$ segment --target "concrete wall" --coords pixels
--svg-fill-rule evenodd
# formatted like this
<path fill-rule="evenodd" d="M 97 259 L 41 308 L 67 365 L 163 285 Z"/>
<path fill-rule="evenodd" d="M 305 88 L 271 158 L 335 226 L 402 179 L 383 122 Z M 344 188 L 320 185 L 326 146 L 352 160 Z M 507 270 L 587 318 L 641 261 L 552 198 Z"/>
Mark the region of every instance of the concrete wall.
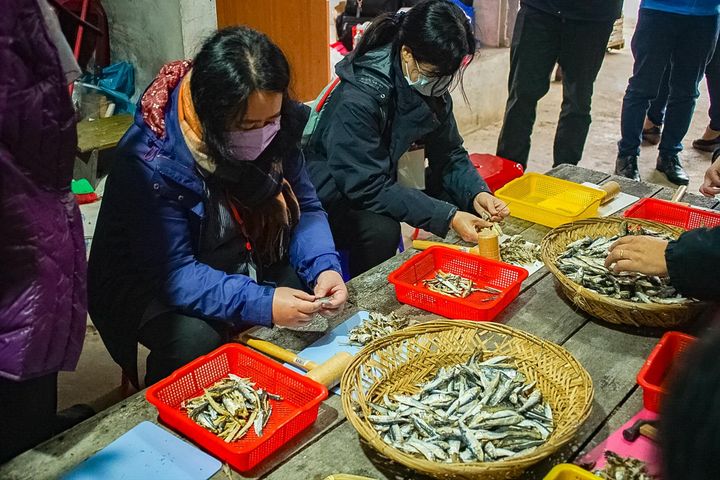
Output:
<path fill-rule="evenodd" d="M 475 0 L 474 3 L 476 28 L 475 35 L 482 45 L 488 47 L 506 47 L 510 45 L 512 35 L 512 31 L 519 6 L 519 0 Z"/>
<path fill-rule="evenodd" d="M 473 61 L 468 67 L 464 74 L 463 82 L 468 101 L 466 105 L 459 87 L 452 92 L 454 107 L 454 112 L 460 133 L 464 135 L 502 119 L 507 98 L 507 81 L 509 73 L 509 48 L 483 48 L 478 51 Z"/>
<path fill-rule="evenodd" d="M 168 61 L 185 58 L 191 58 L 204 37 L 216 28 L 216 19 L 215 0 L 104 0 L 103 4 L 108 14 L 112 61 L 130 61 L 135 67 L 136 89 L 135 99 L 139 96 L 156 75 L 162 65 Z"/>

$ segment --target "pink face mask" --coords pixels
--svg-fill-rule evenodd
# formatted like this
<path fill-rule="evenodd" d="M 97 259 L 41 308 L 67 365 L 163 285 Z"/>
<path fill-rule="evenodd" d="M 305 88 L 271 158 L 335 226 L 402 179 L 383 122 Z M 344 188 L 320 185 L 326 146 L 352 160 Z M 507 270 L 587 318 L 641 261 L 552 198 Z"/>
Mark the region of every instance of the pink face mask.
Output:
<path fill-rule="evenodd" d="M 255 161 L 272 141 L 275 137 L 280 129 L 280 118 L 260 128 L 249 130 L 240 130 L 228 132 L 228 145 L 237 161 Z"/>

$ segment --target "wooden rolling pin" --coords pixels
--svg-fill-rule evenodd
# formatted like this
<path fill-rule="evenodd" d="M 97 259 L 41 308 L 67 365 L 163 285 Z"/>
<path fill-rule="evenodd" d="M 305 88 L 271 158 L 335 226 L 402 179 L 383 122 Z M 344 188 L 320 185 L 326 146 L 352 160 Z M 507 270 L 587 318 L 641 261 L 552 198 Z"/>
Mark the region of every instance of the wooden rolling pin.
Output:
<path fill-rule="evenodd" d="M 259 351 L 275 358 L 294 365 L 306 371 L 309 371 L 319 367 L 318 363 L 304 359 L 293 352 L 278 346 L 270 342 L 249 336 L 247 336 L 241 339 L 243 343 Z"/>
<path fill-rule="evenodd" d="M 620 186 L 617 182 L 613 181 L 609 181 L 599 187 L 606 192 L 606 196 L 602 199 L 600 204 L 604 205 L 608 203 L 614 199 L 621 191 Z"/>
<path fill-rule="evenodd" d="M 343 373 L 353 358 L 348 352 L 338 352 L 326 361 L 321 364 L 304 359 L 293 352 L 267 341 L 258 339 L 245 334 L 238 339 L 242 342 L 256 350 L 285 362 L 290 363 L 306 371 L 306 376 L 330 389 L 338 384 Z"/>
<path fill-rule="evenodd" d="M 469 247 L 458 245 L 439 242 L 420 240 L 413 240 L 412 245 L 413 248 L 419 250 L 424 250 L 433 246 L 440 246 L 450 248 L 456 250 L 462 251 L 468 253 L 478 254 L 478 247 Z"/>

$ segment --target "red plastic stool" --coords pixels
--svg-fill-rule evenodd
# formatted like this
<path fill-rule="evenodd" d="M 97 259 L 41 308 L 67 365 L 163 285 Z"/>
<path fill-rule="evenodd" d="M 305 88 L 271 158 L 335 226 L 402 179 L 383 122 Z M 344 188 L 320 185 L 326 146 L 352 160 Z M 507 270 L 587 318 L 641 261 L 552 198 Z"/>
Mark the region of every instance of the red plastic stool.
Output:
<path fill-rule="evenodd" d="M 477 170 L 480 175 L 484 178 L 490 189 L 493 193 L 512 180 L 521 176 L 525 173 L 523 167 L 519 164 L 513 161 L 495 155 L 474 153 L 470 155 L 470 160 Z"/>

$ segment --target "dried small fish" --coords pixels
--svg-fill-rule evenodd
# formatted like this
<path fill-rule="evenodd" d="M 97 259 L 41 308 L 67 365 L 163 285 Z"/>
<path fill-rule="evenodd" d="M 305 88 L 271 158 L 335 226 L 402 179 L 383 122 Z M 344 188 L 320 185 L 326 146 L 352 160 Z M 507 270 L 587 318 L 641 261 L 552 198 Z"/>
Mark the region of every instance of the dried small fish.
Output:
<path fill-rule="evenodd" d="M 482 353 L 477 353 L 465 363 L 440 368 L 434 377 L 417 386 L 419 391 L 412 395 L 386 395 L 370 405 L 372 413 L 366 417 L 385 442 L 401 451 L 436 462 L 455 463 L 500 461 L 530 453 L 549 438 L 554 428 L 551 409 L 533 383 L 526 383 L 526 377 L 515 368 L 512 357 L 500 356 L 483 360 Z"/>
<path fill-rule="evenodd" d="M 520 235 L 514 235 L 501 243 L 500 248 L 501 257 L 504 262 L 520 266 L 525 265 L 530 265 L 541 259 L 541 249 L 539 245 L 527 241 Z"/>
<path fill-rule="evenodd" d="M 461 298 L 465 298 L 476 292 L 483 293 L 491 296 L 486 299 L 480 300 L 484 302 L 496 300 L 498 295 L 503 291 L 489 286 L 477 287 L 471 279 L 454 274 L 445 272 L 441 270 L 437 270 L 434 274 L 433 278 L 429 279 L 423 280 L 425 287 L 432 291 L 445 295 Z"/>
<path fill-rule="evenodd" d="M 228 443 L 241 440 L 252 426 L 259 438 L 263 435 L 263 429 L 269 420 L 272 410 L 269 400 L 282 401 L 282 397 L 269 393 L 262 389 L 255 390 L 253 383 L 247 378 L 242 378 L 233 374 L 228 374 L 228 376 L 220 380 L 204 391 L 202 395 L 186 400 L 181 404 L 181 408 L 185 410 L 189 417 L 204 428 L 224 439 Z"/>
<path fill-rule="evenodd" d="M 631 235 L 648 235 L 669 240 L 673 240 L 670 236 L 639 227 L 633 228 L 628 226 L 627 222 L 623 222 L 620 235 L 594 238 L 585 237 L 568 244 L 565 251 L 557 257 L 555 264 L 570 280 L 584 287 L 606 296 L 617 299 L 638 303 L 681 304 L 693 301 L 680 295 L 670 283 L 668 278 L 653 276 L 647 276 L 639 273 L 627 272 L 616 274 L 605 267 L 604 263 L 611 245 L 622 236 Z"/>
<path fill-rule="evenodd" d="M 602 469 L 593 471 L 593 474 L 604 480 L 654 480 L 656 477 L 648 473 L 646 464 L 640 460 L 630 457 L 622 457 L 614 452 L 607 450 L 604 454 L 607 463 Z"/>
<path fill-rule="evenodd" d="M 402 318 L 393 313 L 386 315 L 378 313 L 370 313 L 369 318 L 350 330 L 348 334 L 349 339 L 348 344 L 359 346 L 363 346 L 378 338 L 380 338 L 408 326 L 410 321 L 408 318 Z"/>
<path fill-rule="evenodd" d="M 500 238 L 503 234 L 503 233 L 499 222 L 491 222 L 491 218 L 492 218 L 490 214 L 484 210 L 480 210 L 479 213 L 480 218 L 484 220 L 492 223 L 492 227 L 488 228 L 495 232 Z M 480 234 L 484 229 L 476 227 L 476 231 Z"/>

